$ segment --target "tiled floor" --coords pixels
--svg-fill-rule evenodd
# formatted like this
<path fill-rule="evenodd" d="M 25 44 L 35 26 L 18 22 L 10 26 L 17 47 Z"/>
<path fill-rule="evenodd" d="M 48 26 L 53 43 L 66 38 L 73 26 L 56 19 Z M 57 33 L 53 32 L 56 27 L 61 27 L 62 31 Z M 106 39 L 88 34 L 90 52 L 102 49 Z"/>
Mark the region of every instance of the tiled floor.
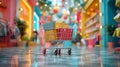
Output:
<path fill-rule="evenodd" d="M 75 47 L 72 47 L 72 54 L 71 56 L 65 55 L 62 54 L 61 56 L 57 56 L 53 55 L 53 53 L 54 49 L 50 48 L 52 49 L 47 50 L 47 54 L 46 56 L 42 55 L 42 49 L 44 48 L 38 47 L 32 47 L 28 48 L 24 47 L 25 48 L 21 47 L 20 48 L 16 47 L 17 48 L 13 47 L 15 48 L 10 48 L 0 49 L 0 67 L 120 67 L 120 54 L 118 53 L 115 54 L 111 52 L 107 52 L 109 51 L 106 49 L 98 48 L 90 49 L 83 47 L 79 48 Z M 66 54 L 66 50 L 62 50 L 62 53 Z"/>

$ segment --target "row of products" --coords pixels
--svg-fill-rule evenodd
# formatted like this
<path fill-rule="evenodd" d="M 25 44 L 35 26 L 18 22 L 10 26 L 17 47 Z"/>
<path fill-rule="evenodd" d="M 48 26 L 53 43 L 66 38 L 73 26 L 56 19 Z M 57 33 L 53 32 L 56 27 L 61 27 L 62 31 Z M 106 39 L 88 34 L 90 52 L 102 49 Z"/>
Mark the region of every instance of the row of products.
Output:
<path fill-rule="evenodd" d="M 116 37 L 120 37 L 120 27 L 116 28 L 113 34 L 114 38 L 116 35 Z"/>
<path fill-rule="evenodd" d="M 120 37 L 120 27 L 118 23 L 118 28 L 116 28 L 113 34 L 113 37 Z M 114 19 L 116 22 L 120 22 L 120 10 L 117 10 L 117 14 L 114 18 Z M 116 0 L 115 6 L 119 8 L 120 8 L 120 0 Z"/>
<path fill-rule="evenodd" d="M 58 28 L 60 29 L 48 30 L 50 31 L 45 31 L 45 40 L 48 41 L 62 40 L 72 40 L 73 29 L 67 28 Z"/>
<path fill-rule="evenodd" d="M 97 13 L 96 17 L 89 21 L 88 22 L 86 26 L 88 27 L 92 25 L 98 21 L 99 21 L 99 15 Z"/>
<path fill-rule="evenodd" d="M 48 41 L 62 40 L 72 40 L 73 29 L 69 28 L 69 25 L 63 22 L 51 22 L 49 23 L 43 24 L 43 27 L 45 31 L 45 41 L 50 42 Z"/>
<path fill-rule="evenodd" d="M 116 22 L 120 22 L 120 11 L 118 10 L 117 9 L 117 14 L 114 18 L 114 19 Z M 120 8 L 120 0 L 116 0 L 115 6 L 119 8 Z"/>
<path fill-rule="evenodd" d="M 94 31 L 99 30 L 99 27 L 98 27 L 94 26 L 96 27 L 91 27 L 91 28 L 86 30 L 85 33 L 90 33 Z"/>
<path fill-rule="evenodd" d="M 51 22 L 49 23 L 43 24 L 44 29 L 45 31 L 57 29 L 62 28 L 69 28 L 69 25 L 65 23 L 61 22 L 55 22 L 57 23 L 53 22 Z"/>
<path fill-rule="evenodd" d="M 120 13 L 118 13 L 114 18 L 114 19 L 116 22 L 120 22 Z"/>

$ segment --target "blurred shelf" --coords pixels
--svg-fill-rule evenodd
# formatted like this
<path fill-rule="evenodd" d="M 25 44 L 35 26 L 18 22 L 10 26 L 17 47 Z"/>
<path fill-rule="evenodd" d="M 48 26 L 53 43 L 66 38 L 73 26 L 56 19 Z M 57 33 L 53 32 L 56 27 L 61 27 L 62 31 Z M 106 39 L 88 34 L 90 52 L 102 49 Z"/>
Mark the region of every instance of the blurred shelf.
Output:
<path fill-rule="evenodd" d="M 88 9 L 91 4 L 92 4 L 94 0 L 88 0 L 85 5 L 84 8 L 87 9 Z"/>
<path fill-rule="evenodd" d="M 98 20 L 93 22 L 92 23 L 87 25 L 86 28 L 86 29 L 91 27 L 96 24 L 99 24 L 99 21 Z"/>
<path fill-rule="evenodd" d="M 92 39 L 96 38 L 94 36 L 92 37 L 86 38 L 86 40 Z"/>
<path fill-rule="evenodd" d="M 95 28 L 89 31 L 87 30 L 86 29 L 85 34 L 93 33 L 94 32 L 99 31 L 99 27 L 97 28 Z"/>
<path fill-rule="evenodd" d="M 92 19 L 93 18 L 97 16 L 99 14 L 96 13 L 93 15 L 84 22 L 86 23 Z"/>

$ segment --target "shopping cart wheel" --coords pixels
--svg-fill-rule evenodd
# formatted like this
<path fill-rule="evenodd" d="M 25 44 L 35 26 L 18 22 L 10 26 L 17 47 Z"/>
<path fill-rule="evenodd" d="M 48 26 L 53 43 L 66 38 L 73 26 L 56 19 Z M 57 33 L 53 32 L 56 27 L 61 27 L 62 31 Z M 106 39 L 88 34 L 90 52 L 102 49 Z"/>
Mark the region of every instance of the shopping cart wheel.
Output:
<path fill-rule="evenodd" d="M 46 54 L 46 48 L 44 48 L 43 53 L 44 57 Z"/>
<path fill-rule="evenodd" d="M 59 48 L 58 53 L 59 57 L 61 54 L 61 48 Z"/>
<path fill-rule="evenodd" d="M 54 56 L 55 54 L 57 57 L 58 53 L 58 48 L 56 48 L 54 52 Z"/>
<path fill-rule="evenodd" d="M 68 48 L 68 55 L 71 55 L 71 48 Z"/>

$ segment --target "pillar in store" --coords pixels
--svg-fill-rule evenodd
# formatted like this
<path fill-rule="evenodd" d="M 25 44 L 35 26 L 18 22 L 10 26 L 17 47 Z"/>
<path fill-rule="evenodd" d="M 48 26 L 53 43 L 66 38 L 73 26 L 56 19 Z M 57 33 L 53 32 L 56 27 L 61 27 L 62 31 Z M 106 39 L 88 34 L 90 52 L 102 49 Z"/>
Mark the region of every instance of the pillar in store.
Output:
<path fill-rule="evenodd" d="M 33 14 L 32 16 L 33 12 L 32 14 L 32 8 L 29 3 L 25 0 L 21 0 L 20 3 L 20 7 L 24 10 L 20 12 L 20 19 L 25 20 L 26 21 L 27 27 L 26 32 L 29 38 L 31 37 L 32 31 L 32 18 Z"/>
<path fill-rule="evenodd" d="M 102 30 L 102 43 L 104 47 L 108 47 L 108 43 L 110 40 L 111 39 L 114 41 L 112 42 L 117 42 L 116 39 L 115 39 L 112 37 L 108 36 L 108 34 L 106 34 L 107 29 L 104 27 L 109 24 L 109 25 L 113 25 L 117 27 L 117 22 L 115 22 L 113 18 L 114 18 L 114 17 L 117 13 L 116 14 L 117 7 L 115 5 L 115 0 L 104 0 L 101 2 L 101 6 L 102 18 L 102 27 L 103 25 Z"/>

